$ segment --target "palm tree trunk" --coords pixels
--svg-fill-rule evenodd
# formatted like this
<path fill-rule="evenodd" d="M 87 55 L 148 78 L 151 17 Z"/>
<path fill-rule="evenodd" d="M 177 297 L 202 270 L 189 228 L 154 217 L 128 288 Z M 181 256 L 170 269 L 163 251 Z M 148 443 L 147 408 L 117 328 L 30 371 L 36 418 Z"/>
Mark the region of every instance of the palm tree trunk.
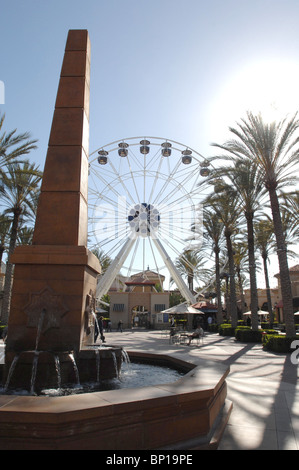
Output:
<path fill-rule="evenodd" d="M 16 244 L 20 217 L 21 213 L 21 209 L 16 209 L 14 212 L 14 218 L 12 223 L 10 243 L 6 268 L 3 299 L 1 314 L 1 319 L 2 323 L 7 325 L 9 317 L 10 310 L 11 296 L 13 276 L 14 265 L 10 261 L 11 255 L 13 254 Z"/>
<path fill-rule="evenodd" d="M 274 228 L 276 239 L 277 251 L 279 266 L 281 289 L 283 305 L 283 312 L 286 329 L 286 336 L 290 337 L 295 336 L 296 332 L 295 327 L 293 307 L 293 298 L 288 263 L 287 254 L 282 223 L 277 193 L 275 188 L 272 187 L 268 188 L 270 199 Z"/>
<path fill-rule="evenodd" d="M 263 254 L 262 256 L 263 260 L 264 273 L 266 289 L 267 297 L 267 303 L 269 315 L 269 319 L 270 327 L 271 329 L 273 327 L 274 319 L 273 309 L 272 305 L 271 292 L 269 280 L 268 270 L 267 263 L 267 254 Z"/>
<path fill-rule="evenodd" d="M 193 285 L 194 275 L 193 273 L 189 273 L 188 276 L 188 287 L 191 293 L 192 291 L 193 293 L 193 287 L 194 287 Z"/>
<path fill-rule="evenodd" d="M 239 266 L 236 266 L 236 270 L 237 274 L 238 282 L 239 289 L 241 301 L 241 312 L 243 315 L 245 308 L 245 299 L 243 287 L 241 275 L 241 271 Z"/>
<path fill-rule="evenodd" d="M 230 294 L 229 298 L 230 308 L 231 321 L 232 327 L 237 327 L 238 318 L 237 309 L 236 289 L 235 284 L 235 271 L 234 266 L 233 251 L 231 239 L 231 234 L 229 230 L 225 230 L 225 234 L 229 263 L 229 267 L 230 289 Z"/>
<path fill-rule="evenodd" d="M 255 249 L 254 248 L 254 238 L 253 217 L 253 213 L 246 212 L 245 215 L 247 223 L 248 250 L 249 268 L 250 286 L 251 306 L 250 304 L 251 316 L 251 323 L 253 331 L 257 331 L 259 326 L 258 317 L 257 310 L 258 312 L 258 298 L 256 276 Z"/>
<path fill-rule="evenodd" d="M 0 248 L 0 272 L 1 274 L 2 260 L 3 254 L 5 249 L 4 246 L 1 245 Z"/>
<path fill-rule="evenodd" d="M 219 254 L 220 250 L 217 246 L 214 250 L 215 254 L 215 263 L 216 283 L 217 304 L 217 324 L 219 325 L 223 323 L 222 307 L 221 294 L 221 288 L 220 271 L 220 267 Z"/>

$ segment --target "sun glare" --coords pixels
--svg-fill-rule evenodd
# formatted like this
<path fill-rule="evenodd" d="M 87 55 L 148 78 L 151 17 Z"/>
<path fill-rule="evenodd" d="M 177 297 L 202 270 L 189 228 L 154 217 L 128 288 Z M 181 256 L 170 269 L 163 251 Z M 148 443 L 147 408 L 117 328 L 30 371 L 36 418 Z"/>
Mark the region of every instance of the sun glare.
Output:
<path fill-rule="evenodd" d="M 229 126 L 234 126 L 240 119 L 244 117 L 247 111 L 251 111 L 255 113 L 261 113 L 265 121 L 270 122 L 280 120 L 288 115 L 290 116 L 299 110 L 299 62 L 281 61 L 272 61 L 268 60 L 249 64 L 245 67 L 239 70 L 236 74 L 226 81 L 211 106 L 209 119 L 213 128 L 213 136 L 222 135 L 227 132 Z"/>

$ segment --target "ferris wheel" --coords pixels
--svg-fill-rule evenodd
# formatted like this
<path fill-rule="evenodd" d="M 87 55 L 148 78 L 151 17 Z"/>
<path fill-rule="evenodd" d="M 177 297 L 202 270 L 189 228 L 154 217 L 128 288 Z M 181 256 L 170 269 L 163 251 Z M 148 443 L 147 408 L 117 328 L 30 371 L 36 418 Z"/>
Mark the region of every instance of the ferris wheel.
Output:
<path fill-rule="evenodd" d="M 109 289 L 119 273 L 126 279 L 137 273 L 145 273 L 150 270 L 156 272 L 161 280 L 169 275 L 188 302 L 195 303 L 196 299 L 188 287 L 176 264 L 178 258 L 183 259 L 186 251 L 199 249 L 202 237 L 201 202 L 205 195 L 199 185 L 209 173 L 209 164 L 205 158 L 194 150 L 178 142 L 157 137 L 132 137 L 112 142 L 97 149 L 89 157 L 89 232 L 88 237 L 90 250 L 97 248 L 111 259 L 111 263 L 99 282 L 97 288 L 97 298 L 100 299 Z M 190 266 L 196 275 L 197 266 Z M 186 265 L 191 262 L 186 259 Z"/>

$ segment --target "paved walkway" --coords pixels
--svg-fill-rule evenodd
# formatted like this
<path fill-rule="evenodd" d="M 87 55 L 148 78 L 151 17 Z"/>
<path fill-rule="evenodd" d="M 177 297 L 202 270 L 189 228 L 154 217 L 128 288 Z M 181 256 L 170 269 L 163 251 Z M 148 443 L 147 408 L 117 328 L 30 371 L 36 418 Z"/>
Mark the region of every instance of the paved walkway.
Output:
<path fill-rule="evenodd" d="M 122 332 L 113 332 L 105 333 L 107 344 L 121 345 L 128 350 L 145 350 L 149 352 L 175 354 L 183 359 L 189 356 L 199 356 L 205 358 L 224 362 L 230 366 L 230 373 L 227 379 L 228 387 L 228 399 L 233 402 L 233 410 L 220 444 L 219 450 L 299 450 L 299 402 L 298 365 L 291 364 L 290 355 L 276 354 L 263 351 L 261 345 L 240 343 L 233 338 L 222 337 L 217 334 L 207 333 L 203 345 L 188 345 L 169 344 L 169 339 L 158 331 L 132 330 L 126 330 Z"/>

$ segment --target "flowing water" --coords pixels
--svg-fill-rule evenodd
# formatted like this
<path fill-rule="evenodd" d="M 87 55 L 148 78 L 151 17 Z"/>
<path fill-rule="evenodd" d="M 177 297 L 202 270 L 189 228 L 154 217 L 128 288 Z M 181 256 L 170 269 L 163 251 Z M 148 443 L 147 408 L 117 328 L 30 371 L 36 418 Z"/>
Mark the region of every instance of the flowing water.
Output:
<path fill-rule="evenodd" d="M 17 362 L 19 358 L 19 357 L 18 353 L 14 358 L 11 364 L 7 378 L 6 383 L 4 387 L 4 391 L 5 393 L 8 389 L 12 375 L 13 375 Z"/>
<path fill-rule="evenodd" d="M 60 360 L 58 355 L 54 355 L 55 365 L 55 367 L 57 375 L 57 389 L 60 390 L 61 388 L 61 373 L 60 364 Z"/>
<path fill-rule="evenodd" d="M 76 379 L 76 385 L 79 386 L 80 386 L 80 381 L 78 368 L 73 354 L 71 353 L 70 352 L 69 356 L 72 362 L 75 375 Z"/>
<path fill-rule="evenodd" d="M 121 371 L 119 371 L 115 351 L 111 351 L 116 378 L 108 380 L 100 380 L 100 374 L 101 364 L 100 351 L 104 346 L 95 345 L 96 371 L 96 383 L 90 383 L 80 384 L 80 380 L 78 368 L 73 353 L 68 353 L 72 364 L 75 378 L 75 383 L 69 387 L 62 387 L 59 355 L 53 351 L 53 355 L 57 377 L 57 388 L 49 390 L 42 390 L 41 395 L 57 396 L 108 390 L 113 390 L 125 388 L 133 388 L 168 383 L 173 382 L 184 374 L 170 368 L 146 364 L 131 363 L 128 353 L 122 348 L 122 364 Z M 39 343 L 46 311 L 44 308 L 41 313 L 37 328 L 36 342 L 34 351 L 31 375 L 30 392 L 26 392 L 31 395 L 35 395 L 35 385 L 39 356 L 43 351 L 38 350 Z M 16 354 L 11 364 L 5 386 L 0 392 L 6 394 L 8 391 L 10 382 L 15 370 L 20 354 Z M 27 391 L 18 391 L 18 394 L 23 394 Z M 105 346 L 105 350 L 113 348 Z M 14 390 L 10 393 L 16 393 Z"/>
<path fill-rule="evenodd" d="M 39 356 L 39 352 L 37 351 L 35 351 L 32 367 L 31 381 L 30 392 L 31 395 L 34 395 L 35 391 L 35 384 L 37 368 Z"/>

